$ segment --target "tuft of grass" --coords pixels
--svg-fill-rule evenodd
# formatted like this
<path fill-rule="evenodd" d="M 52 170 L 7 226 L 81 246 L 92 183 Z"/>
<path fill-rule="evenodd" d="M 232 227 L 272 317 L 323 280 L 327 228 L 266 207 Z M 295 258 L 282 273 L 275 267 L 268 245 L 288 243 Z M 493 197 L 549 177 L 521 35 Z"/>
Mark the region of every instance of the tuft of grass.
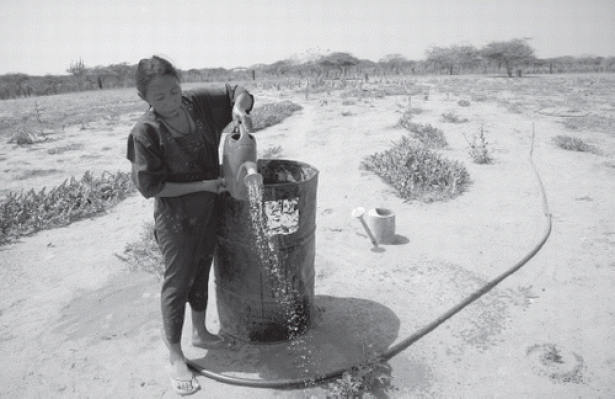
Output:
<path fill-rule="evenodd" d="M 20 237 L 32 234 L 38 231 L 67 225 L 74 221 L 101 213 L 124 198 L 135 189 L 128 173 L 118 172 L 114 174 L 106 172 L 99 178 L 94 177 L 88 170 L 80 181 L 72 177 L 66 180 L 60 185 L 47 192 L 45 188 L 38 192 L 32 191 L 16 193 L 10 191 L 6 197 L 0 201 L 0 245 L 8 243 Z"/>
<path fill-rule="evenodd" d="M 467 120 L 469 119 L 460 117 L 453 112 L 449 112 L 447 113 L 443 113 L 442 116 L 442 120 L 443 122 L 452 123 L 457 123 L 455 124 L 461 123 L 465 123 L 469 121 Z"/>
<path fill-rule="evenodd" d="M 577 117 L 567 118 L 563 123 L 566 128 L 572 130 L 586 130 L 605 133 L 612 133 L 615 129 L 615 118 L 613 117 L 598 115 L 589 115 L 584 117 Z"/>
<path fill-rule="evenodd" d="M 328 384 L 327 389 L 337 398 L 363 398 L 376 397 L 375 393 L 384 392 L 393 388 L 391 383 L 392 379 L 392 367 L 382 360 L 378 358 L 373 358 L 363 361 L 358 365 L 343 373 L 342 377 Z"/>
<path fill-rule="evenodd" d="M 281 158 L 282 154 L 282 147 L 278 145 L 279 146 L 273 146 L 268 148 L 264 150 L 260 158 L 263 159 L 277 159 Z"/>
<path fill-rule="evenodd" d="M 124 256 L 120 258 L 130 264 L 129 270 L 134 271 L 142 271 L 153 274 L 160 278 L 164 275 L 164 264 L 163 257 L 154 235 L 155 228 L 153 222 L 146 222 L 143 227 L 141 234 L 138 241 L 127 244 L 124 250 Z"/>
<path fill-rule="evenodd" d="M 464 135 L 469 147 L 469 154 L 475 163 L 480 164 L 488 164 L 492 163 L 493 159 L 491 155 L 492 151 L 490 150 L 489 145 L 486 139 L 484 129 L 481 125 L 480 133 L 478 135 L 474 135 L 471 141 Z"/>
<path fill-rule="evenodd" d="M 37 134 L 30 131 L 23 126 L 15 131 L 11 134 L 7 144 L 16 144 L 20 146 L 26 145 L 30 145 L 38 142 L 43 141 Z"/>
<path fill-rule="evenodd" d="M 403 127 L 413 134 L 413 137 L 420 141 L 424 145 L 429 148 L 448 148 L 448 143 L 444 135 L 443 131 L 430 125 L 431 124 L 424 125 L 411 122 L 411 114 L 406 112 L 398 122 L 398 126 Z"/>
<path fill-rule="evenodd" d="M 61 154 L 67 151 L 78 150 L 82 149 L 85 146 L 81 143 L 73 143 L 62 146 L 58 146 L 51 148 L 47 151 L 48 154 L 53 155 Z"/>
<path fill-rule="evenodd" d="M 523 112 L 523 105 L 519 102 L 511 102 L 506 100 L 502 100 L 501 103 L 506 107 L 507 111 L 513 113 L 518 114 L 522 114 Z"/>
<path fill-rule="evenodd" d="M 60 173 L 61 171 L 51 168 L 53 169 L 36 169 L 24 171 L 23 173 L 15 177 L 16 180 L 27 180 L 27 179 L 39 176 L 44 176 L 51 175 L 56 173 Z"/>
<path fill-rule="evenodd" d="M 362 161 L 361 168 L 375 173 L 387 183 L 396 189 L 401 197 L 407 200 L 417 200 L 425 202 L 430 202 L 449 199 L 457 196 L 462 193 L 470 182 L 470 177 L 465 167 L 459 162 L 446 159 L 422 145 L 414 144 L 410 138 L 404 136 L 399 142 L 394 143 L 391 149 L 367 157 Z"/>
<path fill-rule="evenodd" d="M 568 136 L 558 135 L 552 139 L 554 144 L 560 148 L 571 151 L 588 152 L 596 153 L 597 151 L 595 147 L 586 143 L 581 139 Z"/>

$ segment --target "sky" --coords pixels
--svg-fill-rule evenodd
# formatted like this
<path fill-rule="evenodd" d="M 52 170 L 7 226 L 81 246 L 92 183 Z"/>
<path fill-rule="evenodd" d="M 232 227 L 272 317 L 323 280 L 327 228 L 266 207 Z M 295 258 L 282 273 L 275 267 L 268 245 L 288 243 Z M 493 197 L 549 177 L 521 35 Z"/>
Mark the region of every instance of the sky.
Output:
<path fill-rule="evenodd" d="M 389 54 L 400 54 L 411 60 L 426 59 L 425 51 L 434 46 L 445 47 L 457 44 L 470 44 L 480 48 L 490 42 L 526 38 L 539 58 L 590 55 L 607 57 L 615 55 L 615 0 L 148 0 L 0 0 L 0 74 L 16 72 L 33 75 L 64 74 L 71 64 L 83 60 L 86 67 L 103 66 L 122 63 L 135 64 L 141 59 L 157 55 L 165 56 L 181 69 L 248 67 L 257 64 L 268 64 L 308 52 L 347 52 L 358 58 L 377 61 Z"/>

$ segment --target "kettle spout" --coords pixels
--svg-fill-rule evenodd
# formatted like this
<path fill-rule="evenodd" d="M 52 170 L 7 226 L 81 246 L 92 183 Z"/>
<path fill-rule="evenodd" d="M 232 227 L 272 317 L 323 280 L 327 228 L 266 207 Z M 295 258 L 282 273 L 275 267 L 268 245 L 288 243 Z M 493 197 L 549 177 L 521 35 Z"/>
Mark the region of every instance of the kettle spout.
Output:
<path fill-rule="evenodd" d="M 237 180 L 239 181 L 241 176 L 243 175 L 242 172 L 245 168 L 245 177 L 243 178 L 243 182 L 247 187 L 252 181 L 259 186 L 263 184 L 263 179 L 262 175 L 258 173 L 256 164 L 250 161 L 246 161 L 239 167 L 237 175 Z"/>

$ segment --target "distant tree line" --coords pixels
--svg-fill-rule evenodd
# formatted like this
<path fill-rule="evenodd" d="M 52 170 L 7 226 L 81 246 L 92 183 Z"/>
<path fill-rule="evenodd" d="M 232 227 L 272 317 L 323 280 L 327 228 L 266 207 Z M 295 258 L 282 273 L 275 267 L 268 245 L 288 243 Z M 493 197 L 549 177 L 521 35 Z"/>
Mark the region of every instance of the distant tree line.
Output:
<path fill-rule="evenodd" d="M 535 52 L 526 39 L 515 39 L 508 41 L 492 42 L 481 48 L 466 44 L 453 45 L 448 47 L 433 47 L 426 50 L 426 59 L 417 61 L 409 60 L 401 54 L 389 54 L 377 62 L 359 59 L 348 53 L 333 53 L 303 63 L 293 59 L 279 61 L 269 65 L 261 64 L 245 68 L 226 69 L 220 68 L 191 69 L 182 72 L 182 81 L 189 82 L 246 81 L 264 79 L 297 78 L 306 80 L 316 85 L 326 80 L 339 79 L 359 79 L 368 81 L 370 77 L 378 77 L 394 75 L 463 74 L 496 74 L 505 72 L 509 77 L 520 77 L 524 74 L 590 72 L 615 72 L 615 57 L 584 56 L 580 57 L 567 56 L 545 59 L 535 57 Z M 134 86 L 134 77 L 136 66 L 125 63 L 87 68 L 82 60 L 70 64 L 67 75 L 32 76 L 19 73 L 0 75 L 0 99 L 58 94 L 78 91 L 127 87 Z"/>
<path fill-rule="evenodd" d="M 33 96 L 51 95 L 72 92 L 98 89 L 134 86 L 134 76 L 136 69 L 136 65 L 128 65 L 127 63 L 117 64 L 101 67 L 87 68 L 82 60 L 71 64 L 67 71 L 71 75 L 55 75 L 35 76 L 19 73 L 0 75 L 0 99 Z"/>

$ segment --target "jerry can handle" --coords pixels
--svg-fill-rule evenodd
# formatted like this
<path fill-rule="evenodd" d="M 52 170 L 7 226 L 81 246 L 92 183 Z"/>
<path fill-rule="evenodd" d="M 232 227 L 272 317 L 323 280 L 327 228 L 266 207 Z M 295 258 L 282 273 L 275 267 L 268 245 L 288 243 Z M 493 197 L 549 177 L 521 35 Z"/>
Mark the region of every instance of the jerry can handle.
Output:
<path fill-rule="evenodd" d="M 240 135 L 242 136 L 247 134 L 249 133 L 247 128 L 245 124 L 240 121 L 238 123 Z"/>

